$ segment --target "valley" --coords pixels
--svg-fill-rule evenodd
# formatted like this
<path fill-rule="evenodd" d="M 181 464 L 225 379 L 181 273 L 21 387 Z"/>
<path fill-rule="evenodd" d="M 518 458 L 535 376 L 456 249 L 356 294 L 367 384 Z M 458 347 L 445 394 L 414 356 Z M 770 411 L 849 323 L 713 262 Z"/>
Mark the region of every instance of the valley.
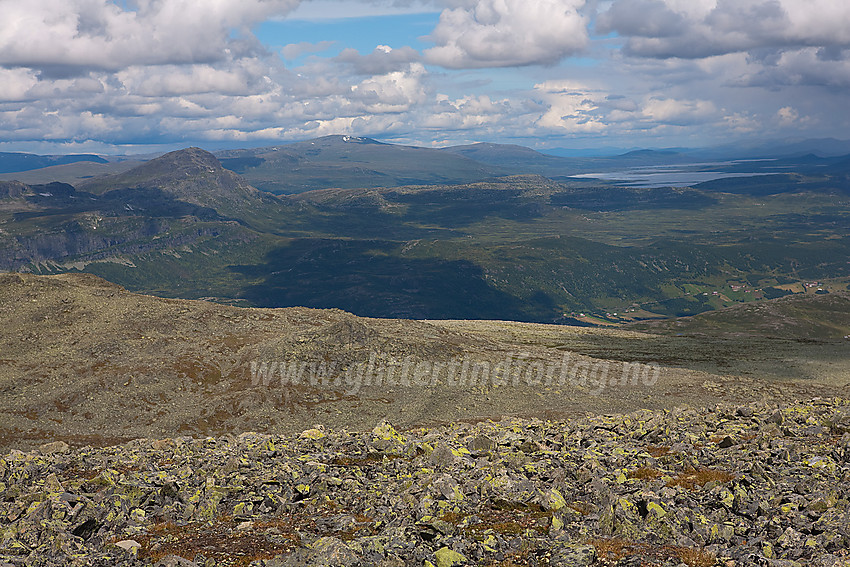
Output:
<path fill-rule="evenodd" d="M 181 150 L 148 161 L 125 172 L 70 185 L 25 185 L 2 181 L 0 205 L 0 268 L 45 274 L 84 270 L 140 292 L 193 299 L 206 297 L 241 306 L 339 308 L 361 316 L 425 319 L 462 318 L 598 325 L 693 314 L 796 292 L 823 293 L 846 290 L 849 282 L 847 169 L 843 158 L 800 158 L 793 173 L 720 179 L 688 187 L 619 187 L 592 180 L 524 173 L 453 184 L 434 183 L 436 169 L 456 177 L 504 174 L 526 158 L 525 169 L 561 167 L 571 158 L 557 158 L 514 147 L 476 146 L 449 151 L 397 147 L 372 141 L 334 137 L 274 149 L 221 152 L 218 158 L 200 149 Z M 346 187 L 316 176 L 318 168 L 355 160 L 379 172 L 386 186 Z M 326 188 L 274 195 L 249 184 L 261 170 L 282 180 L 298 169 L 312 150 L 317 161 L 301 173 Z M 430 175 L 430 184 L 403 185 L 411 179 L 387 177 L 412 163 Z M 617 163 L 662 159 L 660 155 L 631 153 Z M 468 165 L 463 176 L 451 163 Z M 365 183 L 362 178 L 350 177 L 347 184 Z"/>
<path fill-rule="evenodd" d="M 705 402 L 718 396 L 731 400 L 839 394 L 847 388 L 850 297 L 850 197 L 842 158 L 800 158 L 795 173 L 720 179 L 690 187 L 629 187 L 576 178 L 550 178 L 528 171 L 463 182 L 403 184 L 411 179 L 394 179 L 390 186 L 332 187 L 275 194 L 253 187 L 250 177 L 304 159 L 299 150 L 336 162 L 357 159 L 377 171 L 405 154 L 426 155 L 419 172 L 433 171 L 444 155 L 489 176 L 506 172 L 526 158 L 530 168 L 547 169 L 560 162 L 518 147 L 489 145 L 427 151 L 338 137 L 281 148 L 214 155 L 195 147 L 155 157 L 120 173 L 90 178 L 77 184 L 0 182 L 0 265 L 4 270 L 2 306 L 5 329 L 5 442 L 61 436 L 71 441 L 121 439 L 178 431 L 199 435 L 249 429 L 296 431 L 316 422 L 364 428 L 384 414 L 404 427 L 459 419 L 482 419 L 494 415 L 556 416 Z M 491 383 L 449 392 L 439 386 L 351 389 L 342 381 L 349 369 L 375 363 L 386 373 L 405 362 L 449 365 L 462 356 L 493 369 L 509 360 L 552 368 L 567 355 L 586 365 L 659 365 L 662 385 L 649 389 L 616 387 L 617 369 L 597 393 L 589 382 L 567 389 L 562 378 L 540 389 L 516 382 L 507 388 Z M 263 391 L 250 387 L 262 362 L 287 368 L 292 361 L 323 367 L 325 380 Z M 623 161 L 662 159 L 663 155 L 632 152 Z"/>

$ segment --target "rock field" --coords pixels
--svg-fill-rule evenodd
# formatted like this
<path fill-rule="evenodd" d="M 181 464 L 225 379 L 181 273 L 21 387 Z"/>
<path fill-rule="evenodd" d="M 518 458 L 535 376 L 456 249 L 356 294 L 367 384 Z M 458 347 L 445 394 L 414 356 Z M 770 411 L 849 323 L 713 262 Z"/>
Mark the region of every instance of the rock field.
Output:
<path fill-rule="evenodd" d="M 464 565 L 617 566 L 850 565 L 850 400 L 816 399 L 797 403 L 720 404 L 710 409 L 681 408 L 555 421 L 509 419 L 399 431 L 384 420 L 367 433 L 312 428 L 291 436 L 250 433 L 203 438 L 140 439 L 116 446 L 71 448 L 60 440 L 28 452 L 12 450 L 0 459 L 0 566 L 65 566 L 69 565 L 258 566 L 360 565 L 450 567 Z"/>

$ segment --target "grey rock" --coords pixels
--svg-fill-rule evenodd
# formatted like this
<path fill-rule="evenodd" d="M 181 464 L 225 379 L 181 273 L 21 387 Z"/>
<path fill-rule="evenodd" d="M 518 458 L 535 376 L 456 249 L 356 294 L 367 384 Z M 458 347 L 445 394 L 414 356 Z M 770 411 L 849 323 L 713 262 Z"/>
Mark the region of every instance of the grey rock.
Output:
<path fill-rule="evenodd" d="M 532 440 L 526 439 L 519 445 L 519 450 L 527 454 L 535 453 L 540 451 L 540 445 L 536 442 Z"/>
<path fill-rule="evenodd" d="M 198 567 L 198 564 L 185 558 L 173 555 L 168 555 L 159 560 L 155 565 L 155 567 Z"/>
<path fill-rule="evenodd" d="M 477 435 L 469 440 L 467 444 L 467 448 L 474 457 L 485 455 L 494 449 L 496 445 L 493 440 L 485 435 Z"/>
<path fill-rule="evenodd" d="M 137 541 L 129 539 L 119 541 L 114 545 L 126 551 L 131 552 L 139 549 L 142 545 Z"/>
<path fill-rule="evenodd" d="M 457 462 L 458 458 L 447 444 L 443 443 L 437 443 L 429 458 L 429 462 L 432 466 L 440 468 L 450 466 Z"/>
<path fill-rule="evenodd" d="M 508 420 L 399 432 L 389 427 L 362 433 L 323 431 L 320 438 L 250 434 L 217 438 L 138 441 L 115 447 L 72 449 L 45 454 L 14 452 L 0 458 L 0 564 L 65 565 L 82 556 L 93 565 L 141 565 L 145 562 L 115 548 L 114 542 L 141 538 L 156 523 L 174 530 L 212 530 L 220 548 L 206 546 L 193 562 L 171 555 L 160 560 L 161 567 L 211 566 L 240 541 L 249 541 L 259 557 L 289 549 L 265 566 L 300 565 L 421 565 L 439 556 L 445 561 L 461 554 L 469 565 L 505 561 L 525 552 L 552 565 L 596 565 L 608 560 L 583 542 L 619 537 L 657 550 L 652 564 L 677 567 L 681 559 L 668 550 L 678 546 L 715 552 L 718 564 L 832 566 L 850 543 L 847 521 L 850 475 L 850 432 L 824 442 L 847 412 L 847 401 L 820 401 L 816 404 L 750 405 L 751 417 L 738 406 L 719 404 L 716 408 L 581 418 L 566 422 Z M 146 546 L 167 544 L 169 535 L 152 535 Z M 640 560 L 638 549 L 626 554 L 623 565 Z M 720 444 L 705 442 L 719 435 Z"/>
<path fill-rule="evenodd" d="M 768 423 L 772 423 L 778 425 L 782 425 L 785 421 L 784 416 L 780 410 L 776 410 L 766 421 Z"/>
<path fill-rule="evenodd" d="M 752 417 L 754 413 L 753 409 L 747 406 L 741 406 L 736 409 L 736 415 L 744 418 L 748 418 Z"/>
<path fill-rule="evenodd" d="M 592 546 L 588 545 L 560 545 L 553 548 L 549 560 L 549 567 L 585 567 L 593 565 L 597 559 L 596 549 Z"/>
<path fill-rule="evenodd" d="M 56 442 L 47 443 L 39 446 L 39 452 L 43 455 L 50 455 L 58 453 L 68 453 L 70 449 L 69 445 L 63 441 L 54 441 Z"/>
<path fill-rule="evenodd" d="M 339 539 L 334 537 L 321 537 L 309 547 L 300 547 L 291 553 L 266 562 L 266 567 L 353 567 L 361 564 L 360 559 L 355 552 Z"/>

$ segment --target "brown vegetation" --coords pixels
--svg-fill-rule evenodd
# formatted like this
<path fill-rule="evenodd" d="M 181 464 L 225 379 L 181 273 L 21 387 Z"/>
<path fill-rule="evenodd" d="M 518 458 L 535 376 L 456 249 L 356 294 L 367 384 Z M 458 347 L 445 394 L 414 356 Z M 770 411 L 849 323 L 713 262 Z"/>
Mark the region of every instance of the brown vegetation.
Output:
<path fill-rule="evenodd" d="M 703 468 L 694 470 L 684 471 L 680 473 L 668 483 L 668 486 L 681 486 L 690 490 L 694 490 L 710 482 L 716 482 L 723 483 L 728 482 L 734 479 L 735 475 L 725 471 L 706 468 Z"/>

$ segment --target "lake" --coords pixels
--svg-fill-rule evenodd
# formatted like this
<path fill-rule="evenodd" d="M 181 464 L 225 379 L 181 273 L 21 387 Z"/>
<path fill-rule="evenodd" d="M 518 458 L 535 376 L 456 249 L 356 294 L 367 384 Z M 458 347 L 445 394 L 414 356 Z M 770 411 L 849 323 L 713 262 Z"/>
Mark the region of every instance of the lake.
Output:
<path fill-rule="evenodd" d="M 703 182 L 732 177 L 748 177 L 781 173 L 777 171 L 763 171 L 764 161 L 774 160 L 740 160 L 738 161 L 683 164 L 644 166 L 604 172 L 577 174 L 569 177 L 580 179 L 598 179 L 626 186 L 647 188 L 666 187 L 689 187 Z M 758 167 L 754 162 L 754 168 L 760 171 L 723 171 L 724 166 L 735 166 L 737 170 L 742 164 L 759 161 Z"/>

